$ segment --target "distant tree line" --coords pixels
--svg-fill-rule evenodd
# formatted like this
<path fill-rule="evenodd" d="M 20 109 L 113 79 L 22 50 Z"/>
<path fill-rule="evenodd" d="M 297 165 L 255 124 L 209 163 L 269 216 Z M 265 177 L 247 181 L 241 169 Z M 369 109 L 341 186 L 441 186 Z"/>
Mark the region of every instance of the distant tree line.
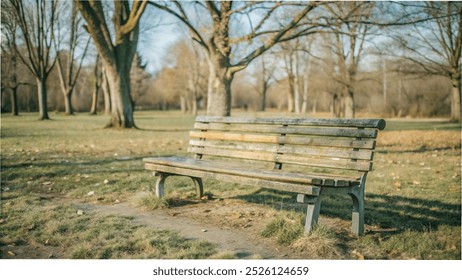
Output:
<path fill-rule="evenodd" d="M 109 116 L 108 128 L 136 128 L 133 111 L 148 109 L 180 109 L 186 113 L 196 114 L 203 109 L 207 115 L 228 116 L 236 108 L 259 111 L 278 110 L 300 114 L 328 112 L 334 117 L 354 118 L 361 111 L 393 117 L 420 117 L 443 116 L 460 122 L 461 98 L 462 2 L 269 2 L 197 1 L 193 2 L 171 1 L 91 1 L 2 0 L 1 110 L 16 115 L 23 111 L 38 112 L 41 120 L 49 119 L 49 110 L 71 115 L 76 112 L 105 113 Z M 162 66 L 155 72 L 148 72 L 146 63 L 139 51 L 138 42 L 142 36 L 156 36 L 144 29 L 151 21 L 153 25 L 177 21 L 178 31 L 185 34 L 184 38 L 172 44 Z M 142 18 L 148 12 L 150 18 Z"/>

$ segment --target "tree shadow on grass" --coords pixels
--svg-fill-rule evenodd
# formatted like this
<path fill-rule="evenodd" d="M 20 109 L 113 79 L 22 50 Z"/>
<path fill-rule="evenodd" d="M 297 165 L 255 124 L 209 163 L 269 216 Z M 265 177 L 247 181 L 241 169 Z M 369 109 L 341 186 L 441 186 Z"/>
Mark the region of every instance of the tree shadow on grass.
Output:
<path fill-rule="evenodd" d="M 395 195 L 367 194 L 365 208 L 365 221 L 366 225 L 379 228 L 389 233 L 399 233 L 405 230 L 420 231 L 424 231 L 430 229 L 434 230 L 443 225 L 454 226 L 461 226 L 461 205 L 442 202 L 437 200 L 404 197 Z M 278 191 L 261 189 L 254 193 L 241 196 L 234 197 L 251 203 L 262 204 L 278 210 L 296 211 L 302 213 L 307 211 L 304 205 L 296 203 L 296 194 Z M 352 200 L 348 195 L 329 195 L 324 197 L 321 207 L 321 216 L 326 216 L 334 218 L 338 218 L 350 222 L 351 218 Z"/>

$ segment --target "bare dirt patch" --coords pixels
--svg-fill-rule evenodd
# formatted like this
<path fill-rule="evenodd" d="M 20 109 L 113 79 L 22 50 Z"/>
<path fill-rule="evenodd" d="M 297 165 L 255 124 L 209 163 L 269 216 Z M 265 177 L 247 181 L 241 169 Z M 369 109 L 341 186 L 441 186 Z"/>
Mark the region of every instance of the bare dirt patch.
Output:
<path fill-rule="evenodd" d="M 148 212 L 127 203 L 122 203 L 111 205 L 80 205 L 87 211 L 95 211 L 103 215 L 122 215 L 134 217 L 134 222 L 158 229 L 164 229 L 177 231 L 183 236 L 187 238 L 205 240 L 216 244 L 218 252 L 228 252 L 239 258 L 292 259 L 302 258 L 303 256 L 286 247 L 276 244 L 273 240 L 261 238 L 259 234 L 270 215 L 267 208 L 257 205 L 250 205 L 237 200 L 214 200 L 209 202 L 186 205 L 180 208 L 159 209 Z"/>

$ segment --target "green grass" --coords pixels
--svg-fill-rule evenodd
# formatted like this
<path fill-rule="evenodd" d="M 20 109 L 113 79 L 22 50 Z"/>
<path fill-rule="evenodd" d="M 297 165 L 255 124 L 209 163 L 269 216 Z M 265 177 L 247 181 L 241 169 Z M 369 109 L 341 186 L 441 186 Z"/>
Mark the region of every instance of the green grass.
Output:
<path fill-rule="evenodd" d="M 84 211 L 84 215 L 77 215 L 79 203 L 98 204 L 112 204 L 116 202 L 128 202 L 139 194 L 151 191 L 153 184 L 152 175 L 144 169 L 141 159 L 147 156 L 170 155 L 186 155 L 187 137 L 195 118 L 176 112 L 136 112 L 136 123 L 142 129 L 125 131 L 102 129 L 109 117 L 82 114 L 75 116 L 52 115 L 52 121 L 37 121 L 36 114 L 24 114 L 19 117 L 1 115 L 1 187 L 0 246 L 25 245 L 60 248 L 65 258 L 234 258 L 230 252 L 216 252 L 213 245 L 197 241 L 186 240 L 174 232 L 156 231 L 133 223 L 130 217 L 101 216 Z M 205 180 L 205 190 L 213 197 L 236 198 L 252 204 L 259 204 L 276 214 L 267 223 L 261 234 L 312 258 L 421 259 L 461 259 L 461 169 L 460 128 L 458 124 L 438 121 L 393 120 L 387 122 L 387 128 L 379 138 L 374 163 L 374 171 L 369 174 L 366 187 L 366 234 L 360 238 L 349 234 L 351 206 L 349 197 L 337 196 L 328 197 L 323 201 L 319 227 L 309 235 L 303 234 L 303 207 L 295 203 L 293 194 L 210 180 Z M 170 206 L 179 207 L 195 197 L 195 190 L 190 179 L 178 177 L 168 177 L 165 200 L 157 200 L 148 195 L 140 198 L 138 204 L 147 210 Z M 418 130 L 428 138 L 416 138 L 409 130 Z M 393 133 L 398 133 L 404 138 L 395 141 Z"/>

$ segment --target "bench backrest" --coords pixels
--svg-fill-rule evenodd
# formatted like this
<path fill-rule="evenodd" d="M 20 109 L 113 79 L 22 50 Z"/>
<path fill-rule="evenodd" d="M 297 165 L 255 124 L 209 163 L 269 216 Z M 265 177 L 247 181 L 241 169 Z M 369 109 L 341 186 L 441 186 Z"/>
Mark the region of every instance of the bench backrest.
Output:
<path fill-rule="evenodd" d="M 195 121 L 194 130 L 190 132 L 189 152 L 194 153 L 201 159 L 203 155 L 272 162 L 275 169 L 281 169 L 283 164 L 291 164 L 331 169 L 350 170 L 365 172 L 370 171 L 372 167 L 372 162 L 378 131 L 384 129 L 386 122 L 382 119 L 319 119 L 297 118 L 247 118 L 198 116 Z"/>

